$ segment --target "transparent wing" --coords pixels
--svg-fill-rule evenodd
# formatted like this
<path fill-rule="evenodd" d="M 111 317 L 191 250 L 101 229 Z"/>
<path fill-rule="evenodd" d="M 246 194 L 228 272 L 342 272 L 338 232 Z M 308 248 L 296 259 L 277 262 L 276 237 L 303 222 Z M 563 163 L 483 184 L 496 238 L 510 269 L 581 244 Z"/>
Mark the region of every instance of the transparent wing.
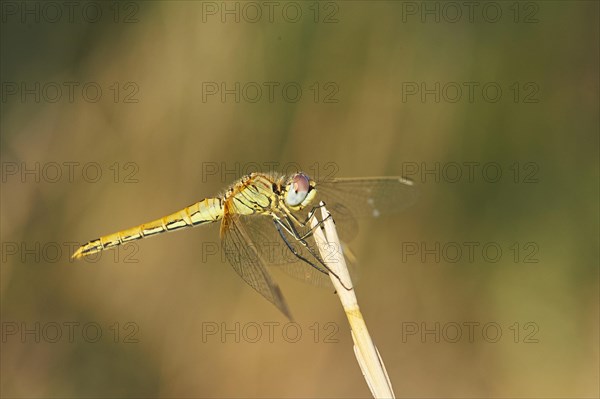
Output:
<path fill-rule="evenodd" d="M 254 245 L 242 223 L 240 223 L 240 217 L 229 214 L 224 217 L 222 224 L 222 232 L 223 248 L 227 259 L 234 269 L 242 278 L 247 283 L 258 292 L 277 307 L 286 316 L 291 319 L 290 313 L 284 298 L 278 285 L 272 280 L 265 267 L 261 252 L 256 250 L 256 245 Z"/>
<path fill-rule="evenodd" d="M 418 196 L 418 192 L 411 181 L 400 177 L 377 177 L 373 178 L 345 178 L 329 179 L 316 183 L 317 194 L 315 204 L 319 201 L 324 201 L 328 209 L 333 216 L 341 239 L 347 242 L 355 236 L 358 226 L 355 218 L 369 217 L 375 218 L 400 212 L 415 202 Z"/>
<path fill-rule="evenodd" d="M 303 261 L 293 254 L 287 246 L 275 228 L 272 217 L 261 215 L 240 216 L 241 221 L 246 229 L 250 238 L 254 244 L 256 249 L 261 255 L 269 269 L 280 270 L 297 279 L 308 283 L 312 285 L 333 289 L 329 275 L 321 272 Z M 299 254 L 309 260 L 315 261 L 309 251 L 292 236 L 284 232 L 288 241 Z M 313 238 L 309 236 L 306 241 L 314 250 L 318 255 L 317 248 Z"/>

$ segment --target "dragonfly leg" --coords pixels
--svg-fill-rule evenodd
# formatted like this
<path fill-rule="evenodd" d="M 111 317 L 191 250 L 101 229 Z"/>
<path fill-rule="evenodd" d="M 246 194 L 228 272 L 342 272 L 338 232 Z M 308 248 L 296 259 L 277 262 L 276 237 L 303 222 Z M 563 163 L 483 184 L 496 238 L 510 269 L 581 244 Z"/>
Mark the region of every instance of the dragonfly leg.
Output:
<path fill-rule="evenodd" d="M 313 234 L 317 227 L 323 229 L 324 222 L 330 218 L 333 219 L 333 217 L 329 212 L 327 217 L 321 221 L 317 221 L 317 224 L 302 235 L 301 236 L 290 221 L 292 221 L 298 226 L 305 227 L 309 226 L 311 221 L 315 216 L 316 211 L 326 205 L 322 200 L 319 205 L 314 206 L 311 210 L 307 215 L 306 219 L 302 222 L 291 212 L 284 205 L 282 207 L 285 213 L 285 218 L 288 223 L 288 226 L 283 226 L 287 231 L 297 239 L 305 239 L 309 237 Z"/>
<path fill-rule="evenodd" d="M 329 270 L 325 270 L 318 266 L 313 263 L 304 257 L 290 244 L 283 231 L 281 227 L 284 227 L 287 232 L 287 227 L 283 225 L 279 219 L 274 219 L 274 223 L 277 230 L 283 240 L 290 251 L 298 258 L 307 263 L 314 268 L 323 273 L 327 274 Z"/>
<path fill-rule="evenodd" d="M 325 204 L 322 200 L 319 205 L 313 206 L 311 210 L 308 212 L 307 216 L 304 221 L 300 221 L 292 212 L 290 212 L 288 208 L 284 206 L 282 206 L 287 216 L 292 220 L 298 225 L 304 227 L 308 226 L 313 218 L 317 210 L 325 206 Z M 321 228 L 324 220 L 318 223 Z M 332 217 L 330 213 L 327 218 Z"/>
<path fill-rule="evenodd" d="M 304 222 L 298 222 L 304 227 L 309 224 L 311 220 L 314 216 L 317 210 L 318 210 L 325 206 L 325 204 L 322 200 L 318 205 L 312 207 L 312 208 L 308 214 Z M 329 213 L 328 219 L 331 215 Z"/>
<path fill-rule="evenodd" d="M 280 235 L 281 235 L 289 249 L 299 258 L 303 260 L 320 271 L 326 273 L 319 267 L 317 267 L 303 257 L 292 247 L 284 236 L 283 232 L 280 227 L 282 227 L 295 239 L 302 244 L 319 263 L 330 273 L 338 279 L 344 288 L 350 290 L 351 288 L 346 287 L 338 275 L 327 266 L 318 254 L 317 255 L 304 239 L 311 234 L 313 230 L 321 225 L 324 221 L 320 221 L 317 225 L 306 234 L 301 237 L 287 216 L 285 219 L 287 226 L 282 219 L 275 215 L 273 215 L 275 225 Z"/>
<path fill-rule="evenodd" d="M 284 229 L 297 240 L 302 241 L 309 237 L 313 235 L 315 230 L 319 228 L 323 229 L 324 222 L 332 217 L 330 213 L 324 220 L 318 221 L 316 225 L 312 227 L 305 233 L 301 235 L 300 234 L 291 221 L 297 222 L 300 226 L 305 227 L 308 223 L 314 216 L 314 212 L 303 224 L 293 217 L 295 215 L 285 215 L 283 219 L 275 215 L 272 215 L 275 219 L 279 221 Z M 312 209 L 319 209 L 316 207 Z"/>
<path fill-rule="evenodd" d="M 315 230 L 318 228 L 324 229 L 324 224 L 328 219 L 332 219 L 333 220 L 332 214 L 328 214 L 325 219 L 319 221 L 304 234 L 301 238 L 301 239 L 305 239 L 308 237 L 313 235 Z M 311 219 L 307 219 L 307 224 L 310 220 Z"/>

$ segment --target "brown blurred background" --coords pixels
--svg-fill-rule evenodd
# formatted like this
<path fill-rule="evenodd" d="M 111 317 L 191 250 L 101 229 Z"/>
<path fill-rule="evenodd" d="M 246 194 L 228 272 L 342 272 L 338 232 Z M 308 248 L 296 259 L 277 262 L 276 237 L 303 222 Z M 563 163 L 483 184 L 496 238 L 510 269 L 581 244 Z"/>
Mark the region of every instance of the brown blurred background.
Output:
<path fill-rule="evenodd" d="M 177 2 L 77 3 L 71 11 L 62 3 L 2 2 L 1 205 L 1 309 L 2 315 L 1 392 L 3 397 L 364 397 L 370 395 L 354 357 L 349 329 L 337 297 L 330 291 L 275 274 L 297 323 L 292 326 L 275 308 L 247 286 L 213 250 L 218 243 L 218 227 L 212 226 L 163 235 L 88 262 L 68 259 L 75 244 L 164 215 L 218 192 L 246 172 L 271 165 L 339 176 L 409 175 L 419 187 L 420 201 L 403 214 L 375 221 L 364 221 L 352 246 L 361 264 L 357 295 L 372 335 L 382 355 L 398 397 L 595 397 L 599 396 L 598 295 L 598 11 L 598 2 L 483 2 L 473 8 L 439 2 Z M 457 165 L 463 176 L 453 182 Z"/>

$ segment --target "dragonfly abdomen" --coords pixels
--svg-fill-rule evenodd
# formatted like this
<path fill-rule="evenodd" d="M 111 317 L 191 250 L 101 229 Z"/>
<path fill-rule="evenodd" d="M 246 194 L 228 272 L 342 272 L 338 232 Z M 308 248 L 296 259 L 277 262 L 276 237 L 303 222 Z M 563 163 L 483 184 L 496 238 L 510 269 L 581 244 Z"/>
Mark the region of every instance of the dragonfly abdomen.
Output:
<path fill-rule="evenodd" d="M 169 215 L 141 225 L 100 237 L 83 245 L 73 254 L 72 258 L 79 258 L 132 241 L 152 236 L 161 233 L 208 223 L 213 223 L 223 218 L 223 200 L 220 198 L 208 198 Z"/>

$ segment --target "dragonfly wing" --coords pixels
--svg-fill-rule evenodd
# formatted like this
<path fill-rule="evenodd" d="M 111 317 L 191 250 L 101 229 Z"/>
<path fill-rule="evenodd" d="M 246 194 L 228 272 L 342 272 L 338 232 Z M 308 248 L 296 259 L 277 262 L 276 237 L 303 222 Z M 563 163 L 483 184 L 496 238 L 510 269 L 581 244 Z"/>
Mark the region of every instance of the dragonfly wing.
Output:
<path fill-rule="evenodd" d="M 228 214 L 224 218 L 222 222 L 222 232 L 223 248 L 227 259 L 237 273 L 241 276 L 243 280 L 273 304 L 286 316 L 291 319 L 290 313 L 284 298 L 278 285 L 272 280 L 265 267 L 263 258 L 261 252 L 257 250 L 240 220 L 240 216 Z"/>
<path fill-rule="evenodd" d="M 399 177 L 377 177 L 375 178 L 339 178 L 326 180 L 317 184 L 317 192 L 326 202 L 328 208 L 337 204 L 341 204 L 357 217 L 375 217 L 399 212 L 414 203 L 417 197 L 417 191 L 412 181 Z"/>
<path fill-rule="evenodd" d="M 333 216 L 342 239 L 347 242 L 356 235 L 357 225 L 355 218 L 369 217 L 373 218 L 398 213 L 414 203 L 418 196 L 418 192 L 411 181 L 400 177 L 377 177 L 375 178 L 341 178 L 325 180 L 317 183 L 317 199 L 326 203 L 327 208 Z"/>
<path fill-rule="evenodd" d="M 272 218 L 268 216 L 259 215 L 253 216 L 240 216 L 252 242 L 256 244 L 256 249 L 260 252 L 268 267 L 271 269 L 281 270 L 292 277 L 316 286 L 327 288 L 333 288 L 329 275 L 321 272 L 305 262 L 301 260 L 292 253 L 277 231 Z M 314 262 L 316 261 L 305 247 L 297 241 L 291 235 L 284 231 L 288 242 L 301 256 Z M 307 244 L 318 254 L 316 243 L 312 237 L 307 237 Z"/>

